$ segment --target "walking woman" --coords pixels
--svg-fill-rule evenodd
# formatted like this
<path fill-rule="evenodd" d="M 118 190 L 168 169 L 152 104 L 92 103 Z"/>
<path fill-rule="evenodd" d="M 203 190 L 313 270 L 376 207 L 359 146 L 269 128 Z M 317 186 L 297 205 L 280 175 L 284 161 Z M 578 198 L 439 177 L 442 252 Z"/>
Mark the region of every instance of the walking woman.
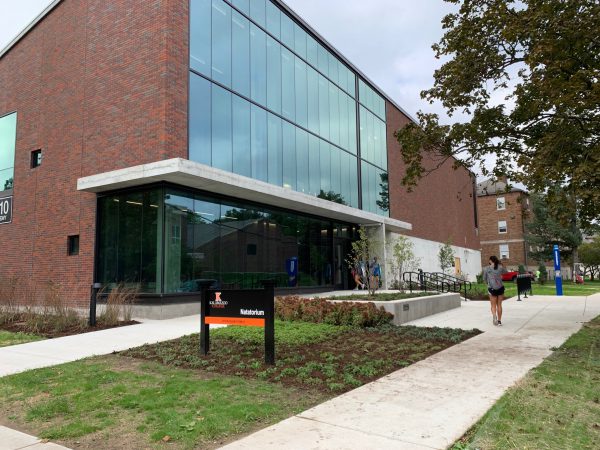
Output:
<path fill-rule="evenodd" d="M 502 302 L 504 299 L 505 288 L 502 282 L 502 273 L 506 273 L 506 270 L 495 255 L 489 258 L 489 266 L 483 270 L 484 281 L 487 283 L 493 320 L 493 324 L 501 326 L 502 324 Z"/>

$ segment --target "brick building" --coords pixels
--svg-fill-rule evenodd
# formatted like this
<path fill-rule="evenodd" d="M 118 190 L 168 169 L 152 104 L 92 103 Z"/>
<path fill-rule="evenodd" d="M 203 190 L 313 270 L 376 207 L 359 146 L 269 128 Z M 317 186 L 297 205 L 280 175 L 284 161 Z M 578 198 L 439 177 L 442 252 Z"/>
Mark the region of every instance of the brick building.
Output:
<path fill-rule="evenodd" d="M 490 256 L 495 255 L 501 259 L 504 266 L 511 270 L 516 270 L 521 264 L 527 267 L 530 263 L 535 265 L 535 262 L 528 259 L 528 247 L 525 234 L 525 224 L 530 208 L 529 194 L 524 190 L 513 186 L 507 191 L 507 183 L 505 179 L 495 182 L 487 180 L 477 184 L 477 204 L 479 231 L 481 250 L 482 266 L 486 267 Z"/>
<path fill-rule="evenodd" d="M 439 270 L 436 254 L 442 242 L 452 239 L 457 265 L 472 277 L 481 270 L 476 224 L 473 174 L 463 169 L 453 170 L 450 160 L 410 194 L 399 184 L 404 170 L 393 132 L 412 119 L 360 71 L 280 0 L 201 0 L 181 1 L 159 0 L 56 0 L 0 53 L 0 205 L 8 213 L 0 216 L 0 277 L 18 276 L 38 284 L 51 280 L 62 284 L 64 295 L 80 305 L 88 301 L 90 283 L 130 283 L 140 287 L 141 297 L 177 303 L 196 290 L 198 279 L 215 279 L 223 286 L 248 286 L 261 278 L 276 277 L 286 288 L 286 262 L 297 260 L 299 272 L 294 288 L 326 290 L 353 287 L 345 261 L 358 226 L 365 226 L 383 242 L 381 258 L 389 280 L 388 244 L 401 233 L 412 238 L 425 271 Z"/>

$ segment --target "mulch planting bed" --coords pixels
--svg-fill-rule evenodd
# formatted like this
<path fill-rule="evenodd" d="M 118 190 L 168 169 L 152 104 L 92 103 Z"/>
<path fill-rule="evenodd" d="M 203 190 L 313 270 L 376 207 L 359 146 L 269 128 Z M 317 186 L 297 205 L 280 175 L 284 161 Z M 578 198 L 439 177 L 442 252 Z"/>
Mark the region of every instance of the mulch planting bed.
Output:
<path fill-rule="evenodd" d="M 106 325 L 100 323 L 93 327 L 74 324 L 62 329 L 58 331 L 52 328 L 51 326 L 37 330 L 31 330 L 24 321 L 18 321 L 10 323 L 0 324 L 0 330 L 15 332 L 31 333 L 49 339 L 97 331 L 113 328 L 137 324 L 140 322 L 132 320 L 129 321 L 123 321 L 116 325 Z"/>
<path fill-rule="evenodd" d="M 211 333 L 211 351 L 206 357 L 199 353 L 199 335 L 193 335 L 170 341 L 131 349 L 121 354 L 127 356 L 157 361 L 167 365 L 196 369 L 253 379 L 257 378 L 292 387 L 308 388 L 322 392 L 337 393 L 348 391 L 445 349 L 480 333 L 477 329 L 468 331 L 451 329 L 406 327 L 389 326 L 362 329 L 339 327 L 340 331 L 317 342 L 295 344 L 291 342 L 276 343 L 276 366 L 264 365 L 264 345 L 261 339 L 242 339 L 219 335 L 217 330 Z"/>

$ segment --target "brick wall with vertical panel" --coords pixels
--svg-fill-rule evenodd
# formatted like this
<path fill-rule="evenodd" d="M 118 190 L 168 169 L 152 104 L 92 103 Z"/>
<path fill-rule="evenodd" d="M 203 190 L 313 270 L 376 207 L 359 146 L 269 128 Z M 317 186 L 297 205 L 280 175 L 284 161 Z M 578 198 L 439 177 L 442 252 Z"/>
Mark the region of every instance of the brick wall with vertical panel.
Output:
<path fill-rule="evenodd" d="M 19 276 L 41 286 L 49 280 L 60 283 L 67 300 L 83 305 L 87 302 L 93 271 L 95 229 L 95 195 L 76 191 L 77 178 L 92 174 L 175 157 L 187 157 L 188 2 L 173 0 L 125 0 L 116 2 L 101 0 L 64 0 L 0 59 L 0 116 L 17 110 L 17 137 L 15 159 L 13 223 L 0 226 L 0 277 Z M 80 235 L 79 256 L 67 256 L 67 239 L 68 235 Z M 30 152 L 39 148 L 44 152 L 42 166 L 30 170 Z"/>

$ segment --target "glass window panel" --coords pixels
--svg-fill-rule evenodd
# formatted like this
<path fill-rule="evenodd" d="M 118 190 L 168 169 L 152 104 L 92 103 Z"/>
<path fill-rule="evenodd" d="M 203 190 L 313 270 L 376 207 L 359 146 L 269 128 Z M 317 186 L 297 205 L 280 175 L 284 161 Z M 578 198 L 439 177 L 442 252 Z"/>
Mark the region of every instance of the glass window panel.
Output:
<path fill-rule="evenodd" d="M 259 180 L 268 181 L 268 149 L 267 126 L 267 112 L 263 109 L 255 105 L 251 105 L 251 145 L 252 167 L 252 177 Z"/>
<path fill-rule="evenodd" d="M 221 0 L 213 0 L 212 7 L 212 78 L 217 81 L 231 88 L 231 8 Z"/>
<path fill-rule="evenodd" d="M 382 148 L 380 138 L 381 121 L 373 115 L 373 130 L 374 148 L 373 163 L 381 168 L 382 158 Z"/>
<path fill-rule="evenodd" d="M 98 275 L 98 281 L 104 284 L 118 283 L 119 279 L 118 274 L 119 226 L 119 221 L 120 199 L 118 195 L 107 197 L 101 197 L 98 201 L 98 214 L 99 226 L 97 231 L 98 241 L 97 271 Z"/>
<path fill-rule="evenodd" d="M 250 0 L 250 17 L 259 25 L 264 28 L 266 27 L 266 17 L 265 0 Z"/>
<path fill-rule="evenodd" d="M 250 97 L 250 35 L 249 33 L 250 25 L 249 21 L 236 11 L 232 11 L 232 86 L 233 90 L 247 97 Z"/>
<path fill-rule="evenodd" d="M 283 129 L 283 187 L 295 190 L 296 188 L 296 150 L 295 146 L 296 142 L 295 133 L 296 129 L 293 125 L 286 121 L 282 121 Z"/>
<path fill-rule="evenodd" d="M 309 190 L 309 154 L 308 133 L 305 131 L 300 129 L 296 129 L 296 145 L 297 177 L 297 191 L 308 194 Z"/>
<path fill-rule="evenodd" d="M 14 175 L 15 153 L 16 139 L 17 117 L 17 113 L 12 113 L 0 118 L 0 192 L 13 188 L 14 184 Z"/>
<path fill-rule="evenodd" d="M 336 57 L 331 53 L 329 53 L 328 56 L 329 76 L 330 80 L 337 84 L 338 82 L 338 61 Z"/>
<path fill-rule="evenodd" d="M 368 148 L 367 157 L 368 161 L 373 162 L 375 158 L 375 152 L 374 129 L 374 125 L 375 119 L 373 114 L 367 112 L 367 128 Z"/>
<path fill-rule="evenodd" d="M 339 145 L 340 139 L 340 128 L 339 105 L 339 100 L 338 98 L 339 90 L 333 83 L 329 83 L 329 88 L 330 126 L 330 140 L 337 145 Z"/>
<path fill-rule="evenodd" d="M 221 247 L 221 205 L 217 202 L 208 200 L 202 196 L 196 195 L 194 202 L 194 218 L 193 223 L 194 237 L 193 250 L 190 255 L 193 259 L 193 279 L 191 289 L 197 289 L 198 280 L 214 279 L 219 281 L 221 277 L 220 273 Z M 231 258 L 227 259 L 231 264 Z"/>
<path fill-rule="evenodd" d="M 252 23 L 250 29 L 251 59 L 251 99 L 262 105 L 266 105 L 266 71 L 267 67 L 266 46 L 266 34 Z"/>
<path fill-rule="evenodd" d="M 387 148 L 386 129 L 386 125 L 384 122 L 380 122 L 380 128 L 379 126 L 380 134 L 380 147 L 381 145 L 380 154 L 381 162 L 380 166 L 387 171 Z"/>
<path fill-rule="evenodd" d="M 169 191 L 165 197 L 165 237 L 164 241 L 165 255 L 165 292 L 189 292 L 198 290 L 197 286 L 194 286 L 194 260 L 193 256 L 194 250 L 194 224 L 195 220 L 193 195 L 178 195 L 177 191 Z"/>
<path fill-rule="evenodd" d="M 366 158 L 368 149 L 367 140 L 367 128 L 366 111 L 361 105 L 360 110 L 360 150 L 362 158 Z"/>
<path fill-rule="evenodd" d="M 325 48 L 325 47 L 319 44 L 318 51 L 318 66 L 319 70 L 323 75 L 328 76 L 329 74 L 329 56 L 328 52 Z"/>
<path fill-rule="evenodd" d="M 371 173 L 370 167 L 366 162 L 362 162 L 361 172 L 362 186 L 362 209 L 366 211 L 372 212 L 372 202 L 373 196 L 371 186 L 372 186 L 370 177 Z"/>
<path fill-rule="evenodd" d="M 307 64 L 299 58 L 295 56 L 295 85 L 296 123 L 305 128 L 308 126 L 308 115 L 307 92 Z"/>
<path fill-rule="evenodd" d="M 339 105 L 340 113 L 339 111 L 340 123 L 340 146 L 345 149 L 348 149 L 349 145 L 349 123 L 348 125 L 349 116 L 347 96 L 343 92 L 339 92 Z"/>
<path fill-rule="evenodd" d="M 356 97 L 356 78 L 355 73 L 348 69 L 347 74 L 347 79 L 348 79 L 347 83 L 348 91 L 353 98 Z"/>
<path fill-rule="evenodd" d="M 294 26 L 294 30 L 295 46 L 294 44 L 295 53 L 304 59 L 306 59 L 307 53 L 307 35 L 303 28 L 298 25 L 295 22 Z"/>
<path fill-rule="evenodd" d="M 281 39 L 282 43 L 290 49 L 294 49 L 295 44 L 294 27 L 294 23 L 291 18 L 286 15 L 285 13 L 281 13 Z"/>
<path fill-rule="evenodd" d="M 320 189 L 320 169 L 319 140 L 316 136 L 310 135 L 309 138 L 309 194 L 314 196 L 318 196 Z"/>
<path fill-rule="evenodd" d="M 207 165 L 211 165 L 211 83 L 205 79 L 190 72 L 190 85 L 189 150 L 189 159 Z"/>
<path fill-rule="evenodd" d="M 342 90 L 347 91 L 347 83 L 346 68 L 338 59 L 338 84 Z"/>
<path fill-rule="evenodd" d="M 251 110 L 250 103 L 234 94 L 233 101 L 233 172 L 248 177 L 252 177 L 251 162 Z"/>
<path fill-rule="evenodd" d="M 278 39 L 280 39 L 281 35 L 281 13 L 278 7 L 273 4 L 272 2 L 267 0 L 266 5 L 266 27 L 268 32 L 272 35 Z"/>
<path fill-rule="evenodd" d="M 358 208 L 359 204 L 358 179 L 358 161 L 356 157 L 352 157 L 350 167 L 350 178 L 351 200 L 351 206 Z"/>
<path fill-rule="evenodd" d="M 283 151 L 282 126 L 282 122 L 280 118 L 270 113 L 268 115 L 268 182 L 281 187 L 283 183 L 282 172 L 283 168 L 282 163 Z"/>
<path fill-rule="evenodd" d="M 307 60 L 313 67 L 318 67 L 318 44 L 316 40 L 311 36 L 307 34 Z"/>
<path fill-rule="evenodd" d="M 377 170 L 377 187 L 376 185 L 377 192 L 377 196 L 376 201 L 380 202 L 382 205 L 377 204 L 377 213 L 384 216 L 389 217 L 389 206 L 384 209 L 382 207 L 386 201 L 389 203 L 389 194 L 388 175 L 385 171 Z"/>
<path fill-rule="evenodd" d="M 228 91 L 213 84 L 212 93 L 212 166 L 223 170 L 232 171 L 232 105 L 231 100 L 232 94 Z"/>
<path fill-rule="evenodd" d="M 191 2 L 190 19 L 190 67 L 205 75 L 211 76 L 211 18 L 212 0 L 194 0 Z"/>
<path fill-rule="evenodd" d="M 340 161 L 342 152 L 339 148 L 332 145 L 330 148 L 331 150 L 331 189 L 336 196 L 341 196 L 341 165 Z"/>
<path fill-rule="evenodd" d="M 322 140 L 320 142 L 320 173 L 321 189 L 322 193 L 326 194 L 331 191 L 331 159 L 330 144 Z"/>
<path fill-rule="evenodd" d="M 281 51 L 282 65 L 282 115 L 287 118 L 293 121 L 295 120 L 295 83 L 294 85 L 295 70 L 294 55 L 286 49 L 282 47 Z"/>
<path fill-rule="evenodd" d="M 282 79 L 282 68 L 281 45 L 269 36 L 267 38 L 267 107 L 271 110 L 281 114 Z"/>
<path fill-rule="evenodd" d="M 351 155 L 343 151 L 339 154 L 341 155 L 340 162 L 340 171 L 341 191 L 341 195 L 345 204 L 350 205 L 351 203 L 351 195 L 350 172 L 350 165 L 353 158 Z"/>
<path fill-rule="evenodd" d="M 250 15 L 250 1 L 252 0 L 233 0 L 233 5 L 241 11 L 248 16 Z"/>
<path fill-rule="evenodd" d="M 318 134 L 320 129 L 319 118 L 319 76 L 317 72 L 310 67 L 308 67 L 307 78 L 307 84 L 308 90 L 307 94 L 308 108 L 308 127 L 311 132 Z"/>
<path fill-rule="evenodd" d="M 117 280 L 125 282 L 127 284 L 138 284 L 141 280 L 141 267 L 140 265 L 142 256 L 141 239 L 143 231 L 142 227 L 143 211 L 143 193 L 139 192 L 133 192 L 124 194 L 119 197 L 119 227 L 118 250 L 118 261 L 117 265 L 118 271 Z"/>
<path fill-rule="evenodd" d="M 323 138 L 328 139 L 330 138 L 330 124 L 329 93 L 329 82 L 323 75 L 319 75 L 319 114 L 320 130 L 320 134 Z"/>
<path fill-rule="evenodd" d="M 356 104 L 353 98 L 348 97 L 348 109 L 349 117 L 348 115 L 349 135 L 349 149 L 352 153 L 357 154 L 357 129 Z"/>

